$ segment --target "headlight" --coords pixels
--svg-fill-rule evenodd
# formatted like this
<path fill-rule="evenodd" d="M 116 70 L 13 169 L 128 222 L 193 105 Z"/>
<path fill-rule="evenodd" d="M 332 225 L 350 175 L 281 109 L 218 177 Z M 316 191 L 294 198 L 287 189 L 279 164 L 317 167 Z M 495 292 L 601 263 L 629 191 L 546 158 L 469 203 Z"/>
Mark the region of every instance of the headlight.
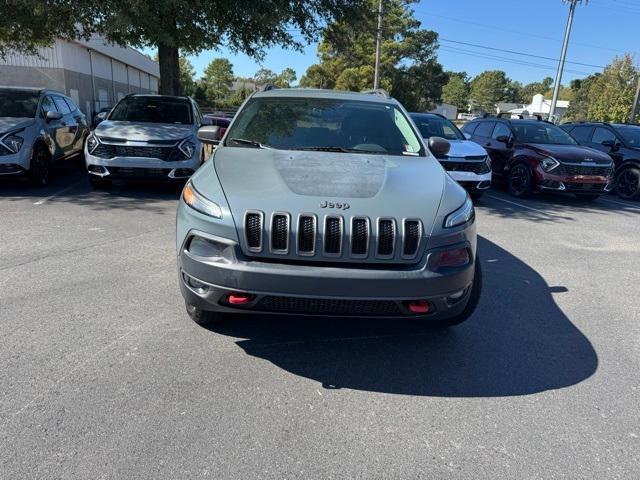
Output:
<path fill-rule="evenodd" d="M 92 133 L 87 139 L 87 148 L 89 153 L 93 153 L 93 152 L 99 144 L 100 143 L 96 136 Z"/>
<path fill-rule="evenodd" d="M 179 149 L 187 159 L 188 159 L 192 158 L 195 151 L 195 145 L 190 139 L 186 139 L 188 140 L 184 140 L 179 146 Z"/>
<path fill-rule="evenodd" d="M 215 218 L 222 218 L 222 211 L 219 205 L 207 199 L 194 188 L 191 181 L 189 181 L 184 188 L 182 196 L 185 203 L 196 211 Z"/>
<path fill-rule="evenodd" d="M 2 139 L 2 143 L 13 153 L 17 153 L 20 149 L 23 144 L 24 139 L 17 135 L 13 134 L 7 136 Z"/>
<path fill-rule="evenodd" d="M 444 223 L 444 228 L 450 228 L 465 224 L 473 219 L 475 215 L 473 204 L 468 194 L 462 206 L 452 213 L 447 216 Z"/>
<path fill-rule="evenodd" d="M 555 158 L 551 157 L 545 157 L 541 162 L 541 167 L 545 172 L 549 172 L 551 171 L 560 165 L 560 164 Z"/>

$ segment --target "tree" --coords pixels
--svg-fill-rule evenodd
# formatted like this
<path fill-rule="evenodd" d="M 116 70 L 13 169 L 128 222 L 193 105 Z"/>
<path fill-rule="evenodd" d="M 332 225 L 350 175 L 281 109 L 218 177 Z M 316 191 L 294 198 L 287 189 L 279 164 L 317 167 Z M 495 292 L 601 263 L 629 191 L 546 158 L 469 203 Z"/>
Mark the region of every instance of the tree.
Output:
<path fill-rule="evenodd" d="M 184 57 L 180 57 L 179 60 L 180 82 L 180 94 L 187 96 L 192 96 L 195 94 L 195 90 L 196 86 L 194 78 L 195 78 L 195 70 L 193 66 L 189 60 Z"/>
<path fill-rule="evenodd" d="M 589 102 L 588 113 L 589 120 L 612 122 L 624 122 L 628 121 L 634 99 L 635 91 L 638 80 L 639 71 L 634 67 L 632 54 L 627 54 L 622 57 L 616 57 L 604 70 L 602 74 L 593 79 L 589 88 L 588 95 Z"/>
<path fill-rule="evenodd" d="M 483 72 L 474 78 L 471 84 L 471 99 L 475 109 L 485 112 L 493 112 L 497 103 L 506 99 L 506 91 L 509 81 L 504 71 L 497 70 Z"/>
<path fill-rule="evenodd" d="M 448 80 L 446 84 L 442 88 L 442 101 L 456 106 L 459 111 L 468 111 L 469 104 L 470 88 L 469 80 L 466 72 L 447 72 Z"/>
<path fill-rule="evenodd" d="M 253 79 L 257 86 L 263 86 L 269 84 L 274 84 L 277 78 L 277 74 L 271 70 L 265 68 L 261 68 L 254 75 Z"/>
<path fill-rule="evenodd" d="M 277 77 L 274 83 L 275 86 L 279 88 L 290 88 L 297 79 L 297 75 L 294 69 L 288 67 L 283 70 Z"/>
<path fill-rule="evenodd" d="M 96 32 L 100 33 L 112 42 L 140 47 L 157 47 L 160 67 L 160 92 L 164 94 L 178 94 L 180 89 L 179 50 L 189 55 L 222 45 L 260 59 L 264 56 L 265 49 L 275 45 L 298 49 L 316 39 L 323 25 L 334 20 L 351 17 L 360 11 L 362 0 L 268 0 L 257 2 L 253 0 L 237 0 L 226 2 L 205 0 L 13 0 L 0 6 L 0 53 L 16 48 L 25 51 L 35 50 L 39 46 L 49 45 L 57 38 L 76 38 Z"/>
<path fill-rule="evenodd" d="M 503 101 L 511 103 L 520 103 L 521 93 L 523 88 L 524 88 L 522 83 L 517 81 L 509 80 L 508 78 L 507 84 L 505 90 L 505 95 Z"/>
<path fill-rule="evenodd" d="M 447 80 L 442 68 L 436 61 L 437 33 L 422 28 L 409 6 L 416 0 L 385 0 L 380 63 L 381 87 L 387 89 L 397 98 L 401 98 L 407 108 L 417 110 L 430 106 L 440 98 L 442 86 Z M 331 23 L 325 31 L 318 49 L 319 62 L 309 68 L 300 81 L 300 85 L 308 87 L 346 89 L 355 91 L 373 87 L 377 22 L 377 16 L 370 14 L 378 8 L 378 0 L 366 0 L 362 15 Z"/>
<path fill-rule="evenodd" d="M 229 94 L 231 87 L 235 78 L 233 72 L 233 66 L 229 60 L 225 58 L 216 58 L 209 63 L 204 72 L 202 83 L 206 86 L 207 98 L 213 103 L 226 98 Z"/>
<path fill-rule="evenodd" d="M 273 70 L 263 68 L 259 69 L 254 75 L 253 80 L 257 86 L 263 86 L 268 84 L 273 85 L 279 88 L 289 88 L 297 79 L 296 71 L 289 67 L 283 70 L 280 74 L 276 74 Z"/>

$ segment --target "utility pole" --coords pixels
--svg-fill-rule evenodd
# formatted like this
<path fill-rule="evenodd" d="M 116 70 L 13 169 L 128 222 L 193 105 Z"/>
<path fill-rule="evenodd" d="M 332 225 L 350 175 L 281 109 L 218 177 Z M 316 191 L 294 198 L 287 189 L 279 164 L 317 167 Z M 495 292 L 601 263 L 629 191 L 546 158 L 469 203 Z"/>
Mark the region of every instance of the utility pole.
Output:
<path fill-rule="evenodd" d="M 379 78 L 381 46 L 382 36 L 382 20 L 383 0 L 379 0 L 377 29 L 376 42 L 375 64 L 374 75 L 374 89 L 379 89 Z"/>
<path fill-rule="evenodd" d="M 562 0 L 570 2 L 569 14 L 564 36 L 563 44 L 557 72 L 555 82 L 552 102 L 550 107 L 549 120 L 553 121 L 560 88 L 565 61 L 574 15 L 576 7 L 578 2 L 583 0 Z"/>

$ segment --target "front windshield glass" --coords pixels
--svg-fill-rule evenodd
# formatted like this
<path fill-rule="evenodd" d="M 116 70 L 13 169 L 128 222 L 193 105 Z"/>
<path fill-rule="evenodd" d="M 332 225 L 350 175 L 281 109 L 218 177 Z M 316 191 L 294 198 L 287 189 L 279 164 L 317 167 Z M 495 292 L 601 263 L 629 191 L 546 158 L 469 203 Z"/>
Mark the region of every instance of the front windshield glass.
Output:
<path fill-rule="evenodd" d="M 640 127 L 636 126 L 617 126 L 616 128 L 627 144 L 632 147 L 640 147 Z"/>
<path fill-rule="evenodd" d="M 192 118 L 191 105 L 188 100 L 176 98 L 133 96 L 121 100 L 114 108 L 109 116 L 109 120 L 151 123 L 180 124 L 192 124 Z"/>
<path fill-rule="evenodd" d="M 312 98 L 280 98 L 253 98 L 242 110 L 226 136 L 225 146 L 252 148 L 267 147 L 286 150 L 299 150 L 340 151 L 394 155 L 425 155 L 421 142 L 404 113 L 391 104 L 340 99 Z"/>
<path fill-rule="evenodd" d="M 27 92 L 0 92 L 0 117 L 9 117 L 18 118 L 23 117 L 34 118 L 36 114 L 38 103 L 38 96 Z"/>
<path fill-rule="evenodd" d="M 442 118 L 417 115 L 411 115 L 423 138 L 429 138 L 433 136 L 436 136 L 444 138 L 448 140 L 462 140 L 465 138 L 456 126 L 449 120 Z"/>
<path fill-rule="evenodd" d="M 513 126 L 518 140 L 523 143 L 551 144 L 556 145 L 577 145 L 577 143 L 570 135 L 560 128 L 554 125 L 545 122 L 527 123 L 521 123 L 513 122 Z"/>

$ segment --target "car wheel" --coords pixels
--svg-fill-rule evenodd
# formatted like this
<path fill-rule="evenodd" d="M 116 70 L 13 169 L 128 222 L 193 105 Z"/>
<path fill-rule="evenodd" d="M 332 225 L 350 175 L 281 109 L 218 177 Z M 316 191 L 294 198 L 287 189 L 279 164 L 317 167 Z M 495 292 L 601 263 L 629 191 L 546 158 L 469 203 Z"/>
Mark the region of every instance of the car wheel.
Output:
<path fill-rule="evenodd" d="M 449 327 L 461 324 L 469 318 L 475 310 L 479 302 L 482 290 L 483 281 L 482 276 L 482 270 L 479 258 L 476 255 L 474 279 L 471 288 L 470 296 L 464 310 L 458 315 L 449 319 L 439 320 L 431 325 L 438 327 Z"/>
<path fill-rule="evenodd" d="M 199 325 L 204 325 L 218 323 L 224 319 L 224 315 L 218 312 L 215 312 L 202 310 L 192 305 L 185 303 L 187 313 L 192 320 Z"/>
<path fill-rule="evenodd" d="M 93 176 L 89 176 L 89 182 L 91 186 L 95 189 L 106 189 L 111 187 L 111 181 L 103 178 Z"/>
<path fill-rule="evenodd" d="M 640 198 L 640 169 L 633 167 L 627 167 L 618 174 L 616 185 L 617 194 L 621 199 L 632 200 Z"/>
<path fill-rule="evenodd" d="M 41 144 L 36 144 L 32 150 L 29 173 L 29 182 L 34 186 L 40 187 L 45 186 L 49 183 L 51 171 L 51 158 L 49 152 L 45 146 Z"/>
<path fill-rule="evenodd" d="M 531 195 L 532 189 L 532 180 L 529 168 L 523 164 L 515 164 L 510 171 L 508 181 L 508 187 L 511 195 L 518 198 L 524 198 Z"/>
<path fill-rule="evenodd" d="M 581 200 L 586 201 L 593 201 L 601 196 L 599 195 L 601 194 L 576 194 L 576 197 Z"/>

